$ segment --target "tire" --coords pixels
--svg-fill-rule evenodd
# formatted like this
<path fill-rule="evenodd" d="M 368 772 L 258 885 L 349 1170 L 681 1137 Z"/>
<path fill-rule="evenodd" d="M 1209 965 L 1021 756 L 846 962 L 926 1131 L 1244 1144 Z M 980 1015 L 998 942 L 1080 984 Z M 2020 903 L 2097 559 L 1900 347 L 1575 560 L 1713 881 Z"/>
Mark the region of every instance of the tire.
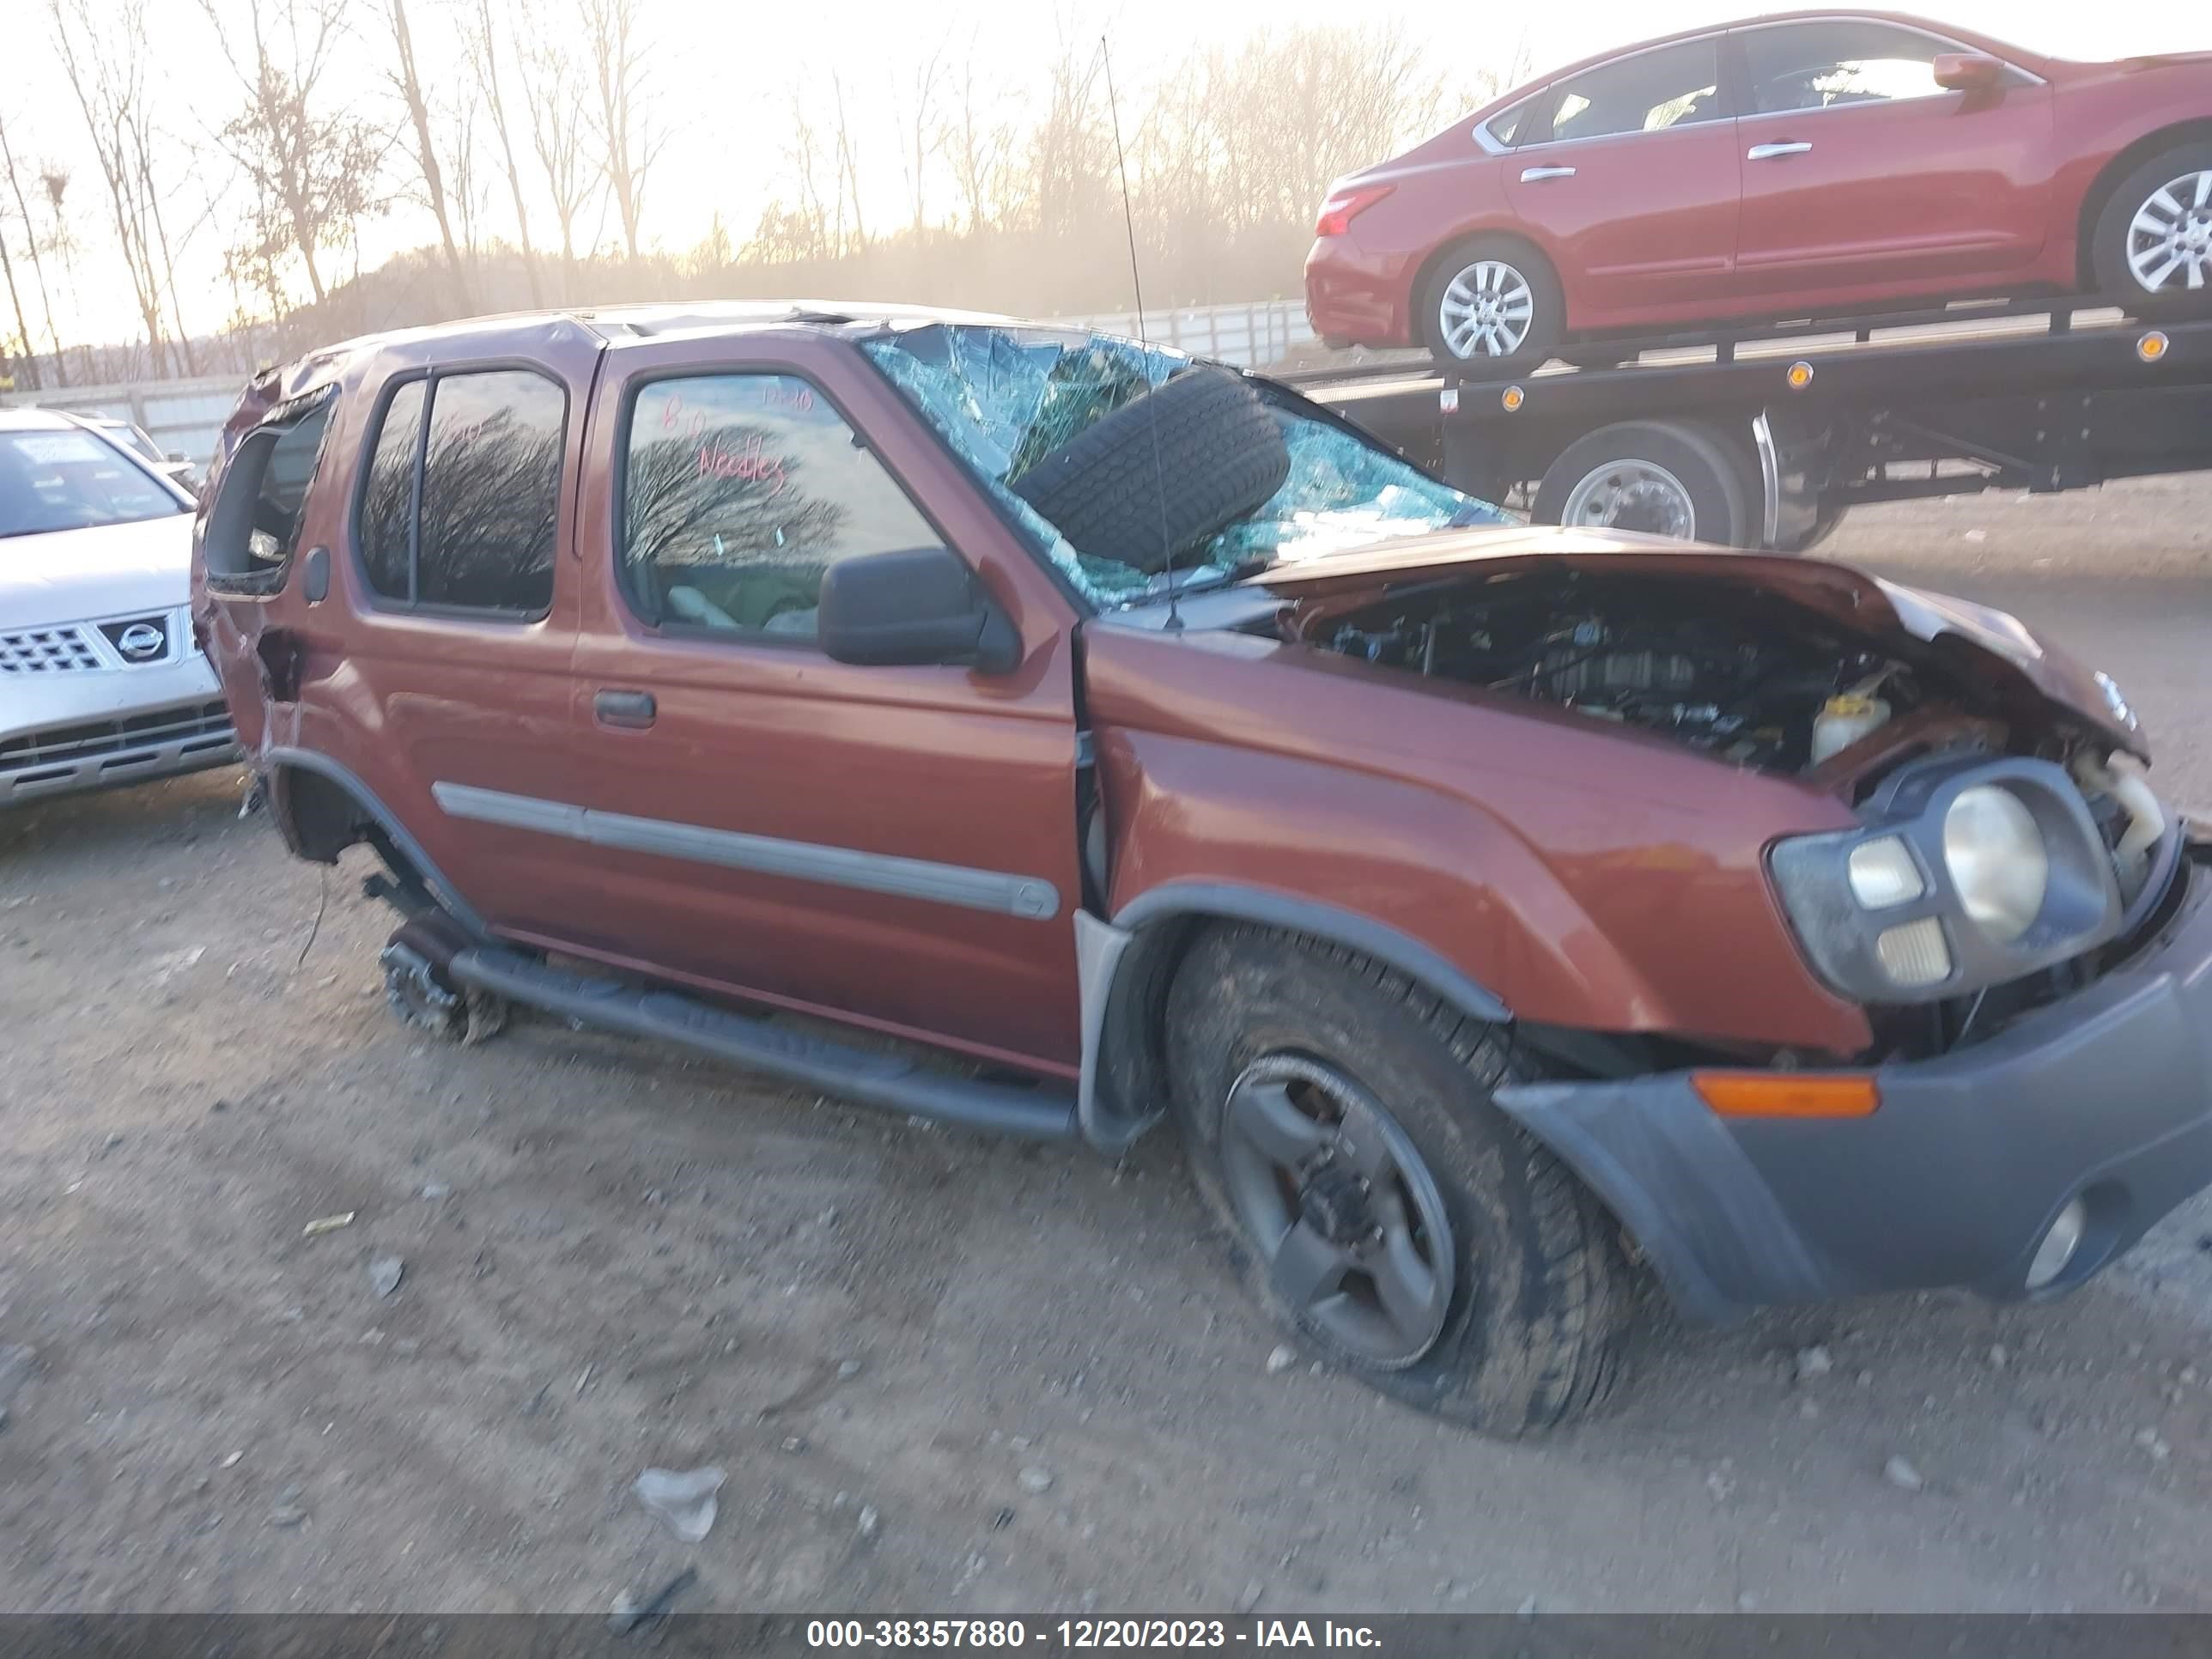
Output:
<path fill-rule="evenodd" d="M 1553 355 L 1565 334 L 1565 305 L 1562 289 L 1554 269 L 1540 252 L 1515 237 L 1480 235 L 1447 248 L 1425 282 L 1419 300 L 1420 335 L 1437 362 L 1451 371 L 1536 368 Z M 1525 331 L 1517 337 L 1492 335 L 1455 349 L 1455 330 L 1468 321 L 1467 307 L 1492 295 L 1510 295 L 1524 290 L 1529 303 Z M 1510 319 L 1500 317 L 1499 323 L 1510 330 Z"/>
<path fill-rule="evenodd" d="M 1282 432 L 1265 403 L 1243 376 L 1222 368 L 1192 368 L 1102 418 L 1012 480 L 1012 489 L 1085 553 L 1116 559 L 1150 574 L 1271 499 L 1288 476 L 1290 459 Z"/>
<path fill-rule="evenodd" d="M 1200 933 L 1176 973 L 1166 1037 L 1173 1100 L 1197 1183 L 1216 1218 L 1237 1242 L 1240 1263 L 1274 1316 L 1342 1367 L 1394 1400 L 1483 1433 L 1510 1437 L 1555 1427 L 1600 1405 L 1618 1377 L 1633 1289 L 1611 1219 L 1565 1166 L 1490 1103 L 1489 1089 L 1507 1077 L 1529 1074 L 1496 1028 L 1460 1018 L 1400 974 L 1322 941 L 1248 926 L 1221 926 Z M 1300 1193 L 1297 1222 L 1286 1233 L 1250 1209 L 1290 1203 L 1280 1184 L 1254 1200 L 1252 1142 L 1236 1105 L 1251 1078 L 1270 1085 L 1297 1089 L 1311 1075 L 1329 1080 L 1317 1099 L 1347 1094 L 1366 1103 L 1341 1121 L 1365 1126 L 1377 1106 L 1388 1129 L 1358 1134 L 1369 1151 L 1390 1134 L 1407 1164 L 1403 1179 L 1376 1177 L 1383 1199 L 1352 1200 L 1383 1218 L 1435 1214 L 1439 1226 L 1388 1228 L 1389 1246 L 1370 1232 L 1356 1248 L 1393 1259 L 1403 1247 L 1430 1255 L 1429 1339 L 1382 1352 L 1359 1325 L 1382 1281 L 1352 1276 L 1352 1291 L 1299 1307 L 1280 1287 L 1302 1234 L 1346 1218 L 1327 1184 L 1366 1165 L 1355 1149 L 1319 1165 Z"/>
<path fill-rule="evenodd" d="M 1600 428 L 1571 443 L 1547 468 L 1537 492 L 1533 518 L 1538 522 L 1637 531 L 1734 547 L 1755 547 L 1763 537 L 1763 511 L 1753 509 L 1764 490 L 1750 459 L 1720 428 L 1702 423 L 1631 422 Z"/>
<path fill-rule="evenodd" d="M 2118 182 L 2097 216 L 2091 247 L 2092 270 L 2100 293 L 2132 313 L 2153 319 L 2212 315 L 2212 137 L 2185 141 L 2142 163 Z M 2172 216 L 2158 203 L 2161 196 L 2175 200 L 2182 212 L 2180 262 L 2166 270 L 2153 263 L 2145 272 L 2136 267 L 2156 258 L 2154 248 L 2146 248 L 2142 258 L 2134 258 L 2136 218 L 2147 211 L 2162 222 Z M 2197 267 L 2202 285 L 2193 289 L 2186 286 L 2189 267 Z M 2161 278 L 2156 289 L 2145 282 L 2146 274 Z M 2204 200 L 2196 200 L 2197 182 L 2203 181 Z"/>

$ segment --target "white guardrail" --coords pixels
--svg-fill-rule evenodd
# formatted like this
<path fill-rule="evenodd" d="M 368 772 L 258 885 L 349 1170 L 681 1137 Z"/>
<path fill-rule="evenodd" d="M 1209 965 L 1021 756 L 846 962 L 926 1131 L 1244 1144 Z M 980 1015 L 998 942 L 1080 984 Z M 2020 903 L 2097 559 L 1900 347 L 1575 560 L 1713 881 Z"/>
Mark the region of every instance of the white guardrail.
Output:
<path fill-rule="evenodd" d="M 221 428 L 244 385 L 240 376 L 226 376 L 0 392 L 0 405 L 47 407 L 82 414 L 129 419 L 146 432 L 161 449 L 204 466 L 216 451 Z M 1056 319 L 1057 324 L 1133 337 L 1143 332 L 1152 343 L 1240 366 L 1263 367 L 1282 361 L 1296 346 L 1313 340 L 1302 301 L 1292 300 L 1191 307 L 1146 308 L 1141 331 L 1134 312 Z"/>

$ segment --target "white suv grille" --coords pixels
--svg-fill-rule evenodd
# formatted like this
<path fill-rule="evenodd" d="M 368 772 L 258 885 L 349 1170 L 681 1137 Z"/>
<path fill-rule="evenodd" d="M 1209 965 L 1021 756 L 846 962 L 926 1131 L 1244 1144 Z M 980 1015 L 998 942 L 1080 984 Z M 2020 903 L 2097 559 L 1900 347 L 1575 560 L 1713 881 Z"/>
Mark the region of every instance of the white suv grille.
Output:
<path fill-rule="evenodd" d="M 18 631 L 0 631 L 0 673 L 46 673 L 98 670 L 107 666 L 91 636 L 91 629 L 74 624 Z"/>

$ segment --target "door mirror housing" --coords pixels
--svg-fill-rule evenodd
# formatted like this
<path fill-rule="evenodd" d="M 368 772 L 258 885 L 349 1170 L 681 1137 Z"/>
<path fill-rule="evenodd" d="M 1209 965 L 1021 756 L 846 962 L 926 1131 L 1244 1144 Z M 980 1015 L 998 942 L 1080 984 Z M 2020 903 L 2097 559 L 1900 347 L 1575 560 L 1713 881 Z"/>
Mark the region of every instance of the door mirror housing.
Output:
<path fill-rule="evenodd" d="M 1938 54 L 1933 63 L 1933 77 L 1938 85 L 1948 90 L 1977 93 L 1993 91 L 2001 85 L 2006 66 L 1998 58 L 1980 53 L 1955 52 Z"/>
<path fill-rule="evenodd" d="M 1021 641 L 1009 618 L 992 602 L 959 556 L 944 548 L 930 547 L 856 556 L 831 563 L 823 574 L 818 600 L 817 634 L 823 651 L 834 660 L 863 665 L 967 665 L 986 672 L 1006 672 L 1020 663 Z"/>

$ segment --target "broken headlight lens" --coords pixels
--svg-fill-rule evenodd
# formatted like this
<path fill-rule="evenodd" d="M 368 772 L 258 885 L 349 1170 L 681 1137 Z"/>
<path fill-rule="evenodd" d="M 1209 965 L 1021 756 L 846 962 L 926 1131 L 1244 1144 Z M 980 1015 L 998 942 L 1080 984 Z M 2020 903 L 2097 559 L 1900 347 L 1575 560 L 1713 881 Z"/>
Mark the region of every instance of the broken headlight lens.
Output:
<path fill-rule="evenodd" d="M 2041 911 L 2049 881 L 2049 855 L 2033 816 L 2016 794 L 1996 785 L 1980 785 L 1960 791 L 1945 813 L 1942 839 L 1946 866 L 1966 915 L 1991 939 L 2005 944 L 2019 939 L 2033 924 Z"/>

